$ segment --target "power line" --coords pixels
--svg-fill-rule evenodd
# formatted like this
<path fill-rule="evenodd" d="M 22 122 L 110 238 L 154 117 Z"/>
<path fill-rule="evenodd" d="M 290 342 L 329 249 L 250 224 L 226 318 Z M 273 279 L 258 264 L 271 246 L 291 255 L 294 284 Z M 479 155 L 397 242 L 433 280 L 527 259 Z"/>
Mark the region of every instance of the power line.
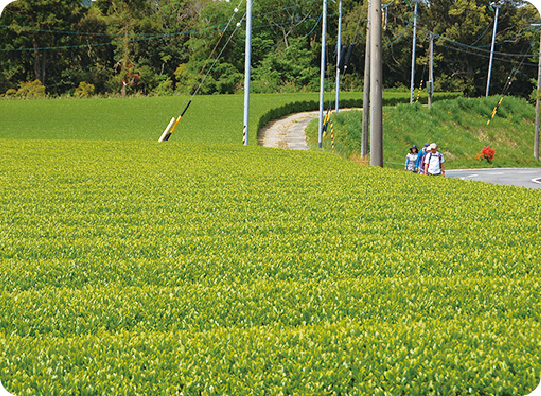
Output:
<path fill-rule="evenodd" d="M 442 40 L 451 44 L 468 48 L 484 52 L 490 53 L 491 51 L 487 49 L 466 44 L 458 42 L 439 36 Z M 506 53 L 499 51 L 492 51 L 493 54 L 504 56 L 520 58 L 534 58 L 540 56 L 537 54 L 531 54 L 533 55 L 525 54 L 518 54 Z"/>
<path fill-rule="evenodd" d="M 493 19 L 491 19 L 489 24 L 486 29 L 485 29 L 481 35 L 472 45 L 474 45 L 476 44 L 483 39 L 486 33 L 492 25 L 493 23 Z"/>
<path fill-rule="evenodd" d="M 223 46 L 220 52 L 210 67 L 197 89 L 192 96 L 192 99 L 199 92 L 203 84 L 207 78 L 211 71 L 222 55 L 225 49 L 233 37 L 237 30 L 240 26 L 240 22 L 239 22 L 231 34 L 226 42 Z M 241 19 L 244 20 L 246 15 L 246 12 Z M 215 50 L 219 43 L 219 41 L 215 48 Z M 209 60 L 212 55 L 212 52 L 209 58 Z M 202 73 L 204 69 L 202 69 L 201 73 L 202 75 Z"/>
<path fill-rule="evenodd" d="M 28 31 L 58 34 L 77 35 L 87 35 L 107 37 L 125 37 L 125 33 L 88 32 L 82 31 L 59 30 L 51 29 L 45 29 L 14 25 L 8 25 L 0 24 L 0 28 L 9 29 L 20 31 Z M 127 37 L 137 37 L 160 38 L 177 35 L 188 34 L 199 32 L 214 32 L 221 27 L 229 24 L 219 24 L 203 28 L 172 32 L 158 33 L 152 32 L 128 33 Z M 304 3 L 290 6 L 267 12 L 254 15 L 254 18 L 268 15 L 289 9 L 293 9 L 316 2 L 318 0 L 311 0 Z"/>
<path fill-rule="evenodd" d="M 458 47 L 459 48 L 455 47 L 441 43 L 435 43 L 436 45 L 457 51 L 458 51 L 471 55 L 481 57 L 486 59 L 490 58 L 488 54 L 482 54 L 471 51 L 471 50 Z M 497 60 L 503 62 L 511 63 L 515 64 L 517 61 L 513 59 L 508 59 L 499 57 L 495 57 L 492 59 Z M 526 62 L 522 63 L 525 65 L 532 66 L 537 66 L 537 64 Z"/>
<path fill-rule="evenodd" d="M 408 29 L 413 23 L 411 20 L 403 29 L 398 37 L 389 43 L 383 45 L 383 48 L 385 48 L 393 45 L 401 39 L 405 34 Z M 390 30 L 392 30 L 391 28 Z"/>
<path fill-rule="evenodd" d="M 490 53 L 489 49 L 484 48 L 462 43 L 449 39 L 431 31 L 421 26 L 417 27 L 423 31 L 429 34 L 433 34 L 437 38 L 444 40 L 448 43 L 473 49 L 485 52 Z M 531 54 L 526 55 L 522 54 L 512 54 L 506 53 L 499 51 L 493 51 L 493 54 L 497 54 L 503 56 L 531 58 L 535 58 L 539 57 L 539 54 Z M 411 24 L 411 22 L 406 21 L 401 17 L 390 11 L 388 12 L 404 23 Z M 508 40 L 504 42 L 500 42 L 499 45 L 509 41 L 512 41 L 524 34 L 528 31 L 528 29 L 524 32 L 523 32 L 516 37 L 512 39 Z M 535 33 L 539 32 L 541 29 L 539 26 L 535 31 L 531 30 Z M 441 45 L 440 43 L 436 45 Z"/>
<path fill-rule="evenodd" d="M 27 31 L 47 33 L 71 35 L 88 35 L 102 37 L 126 37 L 125 33 L 116 33 L 94 32 L 71 31 L 61 30 L 41 29 L 21 26 L 9 25 L 0 25 L 0 28 L 16 30 L 17 31 Z M 219 24 L 216 25 L 199 29 L 194 29 L 174 32 L 156 33 L 149 33 L 145 32 L 141 33 L 128 33 L 127 37 L 135 37 L 156 38 L 162 36 L 171 36 L 184 34 L 188 34 L 201 31 L 204 32 L 208 31 L 212 32 L 227 24 Z"/>
<path fill-rule="evenodd" d="M 210 28 L 199 29 L 168 33 L 161 33 L 147 34 L 146 32 L 144 37 L 127 40 L 120 40 L 102 43 L 89 43 L 73 45 L 40 47 L 36 48 L 32 47 L 16 48 L 0 48 L 0 52 L 13 51 L 21 51 L 46 50 L 69 49 L 96 47 L 101 46 L 116 45 L 122 43 L 129 43 L 147 41 L 151 40 L 171 38 L 178 35 L 185 35 L 201 33 L 218 33 L 222 34 L 226 31 L 230 31 L 234 29 L 212 30 L 207 30 Z M 260 25 L 254 26 L 254 29 L 258 29 L 273 26 L 281 26 L 290 25 L 289 21 L 284 23 Z M 308 22 L 316 20 L 316 23 L 309 34 L 315 29 L 321 20 L 321 15 L 316 18 L 309 18 L 302 22 Z M 213 29 L 224 25 L 224 24 L 212 26 Z M 332 16 L 336 14 L 328 14 Z"/>

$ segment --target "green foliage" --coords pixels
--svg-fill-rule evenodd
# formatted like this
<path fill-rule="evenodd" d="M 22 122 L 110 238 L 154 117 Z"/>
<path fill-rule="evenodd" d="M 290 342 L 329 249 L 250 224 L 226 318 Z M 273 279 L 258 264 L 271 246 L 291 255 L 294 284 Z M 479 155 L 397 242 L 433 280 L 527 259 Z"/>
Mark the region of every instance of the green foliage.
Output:
<path fill-rule="evenodd" d="M 187 63 L 184 63 L 179 65 L 176 69 L 174 74 L 176 81 L 176 89 L 179 93 L 188 95 L 193 90 L 195 91 L 198 85 L 197 80 L 197 74 L 189 71 Z"/>
<path fill-rule="evenodd" d="M 5 94 L 5 97 L 11 98 L 9 97 L 15 97 L 17 93 L 18 92 L 14 89 L 8 89 Z"/>
<path fill-rule="evenodd" d="M 48 88 L 48 96 L 72 95 L 81 81 L 95 84 L 97 94 L 118 95 L 123 87 L 121 82 L 129 72 L 140 75 L 140 83 L 123 89 L 126 94 L 137 95 L 164 92 L 163 81 L 170 77 L 181 94 L 190 94 L 202 78 L 201 69 L 216 61 L 216 71 L 212 71 L 202 92 L 208 94 L 238 92 L 242 85 L 239 75 L 244 73 L 244 23 L 233 35 L 233 30 L 242 19 L 242 9 L 235 11 L 236 4 L 227 1 L 159 0 L 150 2 L 138 0 L 96 0 L 88 7 L 81 7 L 81 1 L 61 0 L 35 0 L 30 7 L 29 1 L 11 2 L 1 16 L 0 27 L 0 55 L 0 93 L 15 88 L 22 81 L 40 79 Z M 316 92 L 319 88 L 321 41 L 320 19 L 322 2 L 295 0 L 260 0 L 254 4 L 253 37 L 253 91 L 259 93 L 288 92 Z M 420 3 L 418 9 L 417 66 L 415 87 L 427 79 L 428 44 L 425 35 L 428 30 L 436 33 L 434 65 L 435 69 L 434 85 L 437 91 L 459 91 L 468 96 L 479 96 L 485 92 L 487 66 L 484 51 L 490 44 L 490 25 L 494 16 L 485 0 L 431 0 L 430 4 Z M 394 3 L 387 20 L 387 29 L 382 32 L 383 85 L 387 88 L 410 86 L 413 7 L 407 2 Z M 536 33 L 529 23 L 539 16 L 534 6 L 515 2 L 506 2 L 502 5 L 498 26 L 498 50 L 502 58 L 522 53 L 526 47 L 534 54 L 538 53 Z M 343 44 L 355 43 L 343 86 L 343 90 L 359 90 L 364 73 L 364 39 L 367 2 L 345 1 L 343 9 Z M 334 66 L 336 62 L 333 49 L 337 43 L 337 21 L 338 3 L 330 2 L 329 9 L 327 80 L 334 81 Z M 529 81 L 536 72 L 530 61 L 520 65 L 511 89 L 514 95 L 525 97 L 531 94 L 536 82 Z M 501 92 L 509 75 L 517 65 L 505 61 L 493 64 L 491 92 Z M 188 64 L 188 79 L 175 80 L 175 69 L 182 64 Z M 232 23 L 225 29 L 232 16 Z"/>
<path fill-rule="evenodd" d="M 82 82 L 80 82 L 78 87 L 76 91 L 75 92 L 75 96 L 78 97 L 82 97 L 87 98 L 93 95 L 95 91 L 95 87 L 94 84 L 84 82 L 83 80 Z"/>
<path fill-rule="evenodd" d="M 26 99 L 32 99 L 41 98 L 45 97 L 46 93 L 46 87 L 37 79 L 33 81 L 22 82 L 19 89 L 17 91 L 15 96 Z"/>
<path fill-rule="evenodd" d="M 300 152 L 229 145 L 84 140 L 66 139 L 0 139 L 0 178 L 4 203 L 0 208 L 0 376 L 6 389 L 15 395 L 124 394 L 137 395 L 260 394 L 416 394 L 525 395 L 537 387 L 540 372 L 541 302 L 539 231 L 540 195 L 534 190 L 453 180 L 421 178 L 399 171 L 359 166 L 325 152 Z M 427 212 L 433 214 L 429 222 L 418 222 Z"/>
<path fill-rule="evenodd" d="M 156 88 L 155 87 L 154 93 L 158 95 L 171 95 L 174 91 L 174 87 L 173 82 L 168 76 L 167 78 L 161 81 Z"/>
<path fill-rule="evenodd" d="M 305 40 L 297 39 L 292 39 L 289 46 L 282 51 L 270 51 L 254 70 L 253 77 L 253 91 L 257 93 L 286 92 L 311 91 L 319 84 L 320 73 L 320 69 L 314 66 L 315 56 L 314 51 L 311 50 Z"/>
<path fill-rule="evenodd" d="M 487 122 L 500 97 L 493 97 L 476 99 L 460 97 L 454 99 L 436 100 L 431 110 L 418 104 L 412 106 L 408 103 L 399 104 L 394 108 L 386 108 L 383 113 L 384 159 L 384 166 L 399 169 L 404 167 L 403 159 L 413 144 L 420 147 L 425 143 L 437 142 L 440 150 L 445 156 L 447 165 L 452 168 L 487 166 L 476 161 L 476 156 L 482 148 L 489 145 L 497 151 L 498 155 L 490 165 L 495 167 L 516 166 L 539 166 L 538 162 L 534 161 L 533 152 L 535 109 L 525 99 L 505 97 L 495 117 L 487 127 Z M 360 127 L 361 113 L 344 113 L 333 116 L 335 131 L 335 148 L 346 158 L 359 156 L 361 142 Z M 310 141 L 317 141 L 317 124 L 313 124 L 309 132 Z M 323 144 L 325 149 L 330 149 L 330 139 L 326 138 Z"/>

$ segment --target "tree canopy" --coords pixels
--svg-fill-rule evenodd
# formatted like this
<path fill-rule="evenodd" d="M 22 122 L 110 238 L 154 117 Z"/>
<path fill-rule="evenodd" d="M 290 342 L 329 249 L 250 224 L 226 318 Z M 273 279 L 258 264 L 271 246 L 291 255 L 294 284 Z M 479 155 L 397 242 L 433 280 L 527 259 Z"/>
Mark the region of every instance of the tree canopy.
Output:
<path fill-rule="evenodd" d="M 245 26 L 245 2 L 240 0 L 96 0 L 91 2 L 78 0 L 19 0 L 8 5 L 0 17 L 0 94 L 17 91 L 24 82 L 40 80 L 49 95 L 75 94 L 81 83 L 94 85 L 94 93 L 103 95 L 192 93 L 205 78 L 200 93 L 234 93 L 243 90 Z M 479 96 L 485 93 L 495 10 L 486 0 L 422 0 L 418 6 L 417 48 L 415 87 L 425 86 L 428 74 L 428 38 L 435 34 L 434 84 L 437 91 L 460 91 L 469 96 Z M 254 2 L 252 72 L 252 91 L 257 92 L 319 91 L 321 44 L 322 0 L 259 0 Z M 519 1 L 501 0 L 491 80 L 491 94 L 497 94 L 506 89 L 514 95 L 529 96 L 536 84 L 539 43 L 539 15 L 533 6 Z M 387 7 L 384 17 L 383 44 L 384 86 L 388 89 L 409 87 L 411 77 L 413 18 L 414 8 L 411 1 L 394 1 Z M 361 90 L 363 78 L 367 12 L 367 2 L 343 0 L 342 45 L 352 45 L 352 55 L 341 85 L 343 90 Z M 328 19 L 327 90 L 333 89 L 338 36 L 338 2 L 329 2 Z"/>

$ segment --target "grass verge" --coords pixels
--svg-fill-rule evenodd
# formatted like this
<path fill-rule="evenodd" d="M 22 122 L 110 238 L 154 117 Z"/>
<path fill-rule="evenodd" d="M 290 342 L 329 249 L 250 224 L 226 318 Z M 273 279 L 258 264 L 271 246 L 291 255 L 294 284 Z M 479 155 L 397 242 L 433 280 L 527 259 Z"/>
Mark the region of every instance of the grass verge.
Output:
<path fill-rule="evenodd" d="M 503 167 L 540 167 L 541 163 L 534 160 L 533 153 L 535 122 L 535 109 L 523 99 L 508 97 L 504 99 L 497 114 L 487 127 L 487 122 L 499 98 L 461 98 L 435 101 L 431 110 L 420 105 L 399 104 L 395 107 L 383 108 L 383 158 L 385 167 L 400 169 L 404 167 L 404 158 L 413 144 L 422 147 L 424 143 L 437 142 L 440 150 L 445 156 L 448 168 Z M 359 158 L 361 150 L 362 126 L 362 112 L 343 112 L 333 116 L 336 151 L 346 158 Z M 476 156 L 486 145 L 496 149 L 495 159 L 490 163 L 476 160 Z M 317 142 L 317 121 L 308 127 L 308 134 L 310 142 Z M 330 135 L 328 134 L 323 143 L 324 149 L 331 150 Z"/>

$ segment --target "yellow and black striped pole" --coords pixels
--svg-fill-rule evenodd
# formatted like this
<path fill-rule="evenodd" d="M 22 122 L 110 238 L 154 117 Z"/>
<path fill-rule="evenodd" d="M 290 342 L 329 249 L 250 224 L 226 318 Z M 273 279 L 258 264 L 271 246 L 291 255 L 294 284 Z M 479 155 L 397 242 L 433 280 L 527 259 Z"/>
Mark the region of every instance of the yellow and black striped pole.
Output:
<path fill-rule="evenodd" d="M 502 102 L 504 97 L 502 96 L 499 101 L 497 105 L 493 110 L 491 116 L 487 122 L 487 126 L 488 126 L 493 118 L 496 114 Z"/>
<path fill-rule="evenodd" d="M 323 137 L 326 137 L 326 133 L 328 128 L 328 124 L 330 119 L 331 113 L 331 111 L 329 110 L 324 118 L 323 125 Z"/>
<path fill-rule="evenodd" d="M 246 126 L 244 126 L 243 131 L 243 135 L 242 142 L 244 146 L 246 143 Z"/>
<path fill-rule="evenodd" d="M 334 145 L 334 132 L 332 120 L 330 122 L 331 143 L 332 150 L 333 154 L 335 150 Z"/>
<path fill-rule="evenodd" d="M 418 91 L 417 96 L 415 102 L 416 103 L 418 102 L 422 88 L 423 80 L 421 80 Z"/>

